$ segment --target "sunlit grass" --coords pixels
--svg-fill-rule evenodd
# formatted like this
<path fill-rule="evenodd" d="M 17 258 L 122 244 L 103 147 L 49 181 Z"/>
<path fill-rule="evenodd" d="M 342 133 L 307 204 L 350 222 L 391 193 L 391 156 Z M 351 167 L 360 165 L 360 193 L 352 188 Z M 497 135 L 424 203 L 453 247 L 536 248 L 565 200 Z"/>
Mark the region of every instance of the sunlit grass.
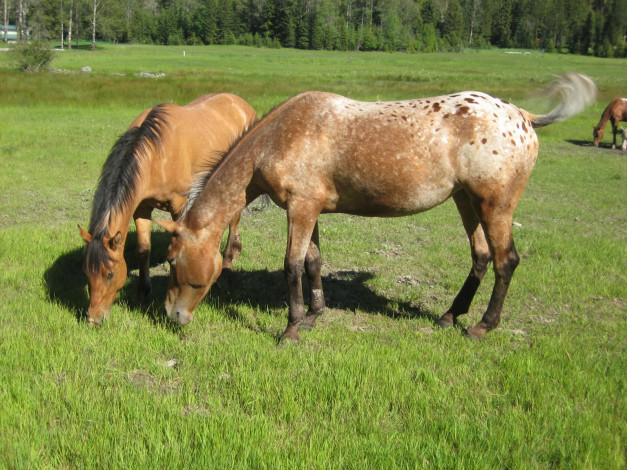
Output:
<path fill-rule="evenodd" d="M 0 126 L 0 290 L 3 294 L 0 340 L 0 468 L 624 468 L 627 433 L 625 389 L 626 238 L 627 233 L 625 156 L 619 151 L 589 146 L 592 128 L 609 98 L 619 93 L 625 62 L 561 55 L 507 55 L 500 51 L 434 55 L 327 53 L 230 47 L 176 48 L 107 45 L 96 51 L 62 52 L 52 66 L 71 71 L 89 64 L 94 72 L 24 75 L 9 71 L 0 52 L 0 110 L 6 118 Z M 398 219 L 368 219 L 336 214 L 321 216 L 320 231 L 327 312 L 297 346 L 276 348 L 276 339 L 286 325 L 287 295 L 282 267 L 286 240 L 286 214 L 276 207 L 245 212 L 242 222 L 244 250 L 232 273 L 223 274 L 186 328 L 173 328 L 162 316 L 167 270 L 164 255 L 170 236 L 158 230 L 154 236 L 152 305 L 144 310 L 136 298 L 137 268 L 133 233 L 127 247 L 130 277 L 102 328 L 91 329 L 79 319 L 87 305 L 86 283 L 81 271 L 82 245 L 75 223 L 87 225 L 94 186 L 111 145 L 140 111 L 162 101 L 185 103 L 207 92 L 231 91 L 245 98 L 262 114 L 293 94 L 309 89 L 324 89 L 366 100 L 393 100 L 470 89 L 485 91 L 539 112 L 550 107 L 534 94 L 558 74 L 569 69 L 591 74 L 601 87 L 599 102 L 571 120 L 540 130 L 540 157 L 515 215 L 514 235 L 521 261 L 512 281 L 500 327 L 481 342 L 468 342 L 458 330 L 438 331 L 432 323 L 450 304 L 470 268 L 469 246 L 452 201 L 424 214 Z M 489 272 L 463 324 L 477 321 L 488 303 L 493 275 Z M 139 71 L 166 73 L 162 78 L 135 78 Z"/>

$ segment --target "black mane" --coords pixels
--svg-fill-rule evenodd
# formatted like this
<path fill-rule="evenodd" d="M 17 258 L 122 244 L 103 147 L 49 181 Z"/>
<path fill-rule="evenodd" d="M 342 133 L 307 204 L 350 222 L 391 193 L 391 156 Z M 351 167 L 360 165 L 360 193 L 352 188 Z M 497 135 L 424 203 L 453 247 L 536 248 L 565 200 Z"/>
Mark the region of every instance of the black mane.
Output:
<path fill-rule="evenodd" d="M 88 244 L 85 263 L 87 269 L 92 272 L 98 272 L 101 263 L 109 264 L 111 259 L 103 243 L 104 238 L 114 236 L 108 233 L 108 226 L 115 214 L 127 208 L 133 201 L 141 169 L 140 162 L 142 157 L 149 152 L 151 146 L 157 150 L 161 143 L 164 129 L 169 126 L 164 105 L 156 105 L 149 113 L 139 127 L 134 127 L 126 131 L 114 144 L 104 164 L 93 202 L 89 228 L 89 232 L 92 236 L 92 243 Z"/>

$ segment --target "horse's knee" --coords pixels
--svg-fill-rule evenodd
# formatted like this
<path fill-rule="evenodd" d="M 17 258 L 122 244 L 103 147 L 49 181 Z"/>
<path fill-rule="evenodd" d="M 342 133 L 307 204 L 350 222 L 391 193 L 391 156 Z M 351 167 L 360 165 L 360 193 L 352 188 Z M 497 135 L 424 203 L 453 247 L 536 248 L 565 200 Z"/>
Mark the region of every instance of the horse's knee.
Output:
<path fill-rule="evenodd" d="M 510 279 L 519 263 L 520 259 L 519 255 L 513 246 L 501 259 L 497 260 L 495 258 L 495 263 L 494 268 L 496 273 L 502 278 L 508 280 Z"/>
<path fill-rule="evenodd" d="M 313 273 L 321 271 L 322 262 L 321 255 L 319 250 L 314 244 L 308 251 L 306 255 L 305 261 L 305 265 L 308 272 L 312 272 Z"/>
<path fill-rule="evenodd" d="M 284 272 L 287 282 L 291 285 L 300 281 L 302 273 L 303 267 L 303 261 L 299 260 L 289 260 L 287 257 L 284 262 Z"/>
<path fill-rule="evenodd" d="M 477 277 L 482 278 L 487 271 L 488 267 L 492 260 L 492 254 L 488 251 L 478 253 L 478 252 L 473 253 L 473 269 L 474 273 Z"/>

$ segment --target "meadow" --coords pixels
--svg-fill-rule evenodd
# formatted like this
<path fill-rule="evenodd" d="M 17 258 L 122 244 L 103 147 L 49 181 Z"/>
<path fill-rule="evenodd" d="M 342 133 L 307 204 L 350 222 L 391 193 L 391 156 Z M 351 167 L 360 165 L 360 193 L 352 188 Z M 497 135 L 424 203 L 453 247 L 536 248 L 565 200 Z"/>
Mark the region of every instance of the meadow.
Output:
<path fill-rule="evenodd" d="M 627 61 L 554 54 L 509 54 L 497 50 L 454 54 L 348 53 L 261 49 L 230 46 L 177 47 L 102 45 L 95 51 L 59 51 L 53 65 L 59 71 L 26 75 L 13 70 L 5 53 L 0 52 L 0 289 L 3 304 L 0 320 L 0 468 L 464 468 L 624 468 L 626 463 L 627 289 L 627 154 L 609 148 L 610 126 L 600 148 L 592 147 L 592 128 L 613 96 L 626 95 L 624 75 Z M 282 270 L 286 236 L 286 216 L 280 208 L 253 203 L 242 217 L 243 251 L 232 272 L 224 273 L 198 308 L 193 322 L 182 328 L 171 327 L 162 313 L 168 272 L 164 257 L 170 236 L 155 226 L 152 261 L 153 295 L 148 308 L 136 300 L 137 262 L 132 235 L 127 246 L 129 278 L 104 325 L 90 329 L 82 319 L 88 304 L 86 280 L 82 272 L 82 243 L 76 224 L 86 226 L 100 169 L 113 143 L 142 110 L 162 102 L 184 104 L 207 92 L 232 92 L 246 99 L 262 115 L 293 94 L 311 89 L 331 91 L 362 100 L 399 100 L 472 89 L 488 92 L 538 114 L 552 107 L 538 91 L 566 70 L 589 74 L 599 86 L 598 102 L 570 120 L 538 130 L 540 151 L 537 163 L 515 215 L 514 237 L 521 259 L 506 300 L 500 327 L 480 342 L 466 340 L 459 329 L 439 330 L 433 322 L 448 308 L 470 269 L 469 244 L 452 201 L 421 215 L 394 219 L 368 219 L 338 214 L 321 216 L 320 230 L 326 309 L 316 329 L 302 334 L 299 343 L 278 349 L 277 340 L 286 323 L 287 291 Z M 477 322 L 488 302 L 493 276 L 489 271 L 462 325 Z M 135 76 L 139 73 L 166 74 L 159 78 Z"/>

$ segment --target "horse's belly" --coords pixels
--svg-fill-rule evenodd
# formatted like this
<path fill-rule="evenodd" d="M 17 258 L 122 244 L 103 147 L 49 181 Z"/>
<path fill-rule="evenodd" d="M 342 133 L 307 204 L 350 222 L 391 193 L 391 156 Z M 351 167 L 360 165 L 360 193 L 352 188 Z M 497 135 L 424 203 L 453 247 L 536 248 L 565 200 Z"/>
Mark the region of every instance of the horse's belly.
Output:
<path fill-rule="evenodd" d="M 435 168 L 415 168 L 408 164 L 398 168 L 382 168 L 369 174 L 361 174 L 357 170 L 336 178 L 328 197 L 329 203 L 325 209 L 331 211 L 370 216 L 401 216 L 423 212 L 440 204 L 450 197 L 455 188 L 454 177 L 453 173 L 441 167 Z"/>

